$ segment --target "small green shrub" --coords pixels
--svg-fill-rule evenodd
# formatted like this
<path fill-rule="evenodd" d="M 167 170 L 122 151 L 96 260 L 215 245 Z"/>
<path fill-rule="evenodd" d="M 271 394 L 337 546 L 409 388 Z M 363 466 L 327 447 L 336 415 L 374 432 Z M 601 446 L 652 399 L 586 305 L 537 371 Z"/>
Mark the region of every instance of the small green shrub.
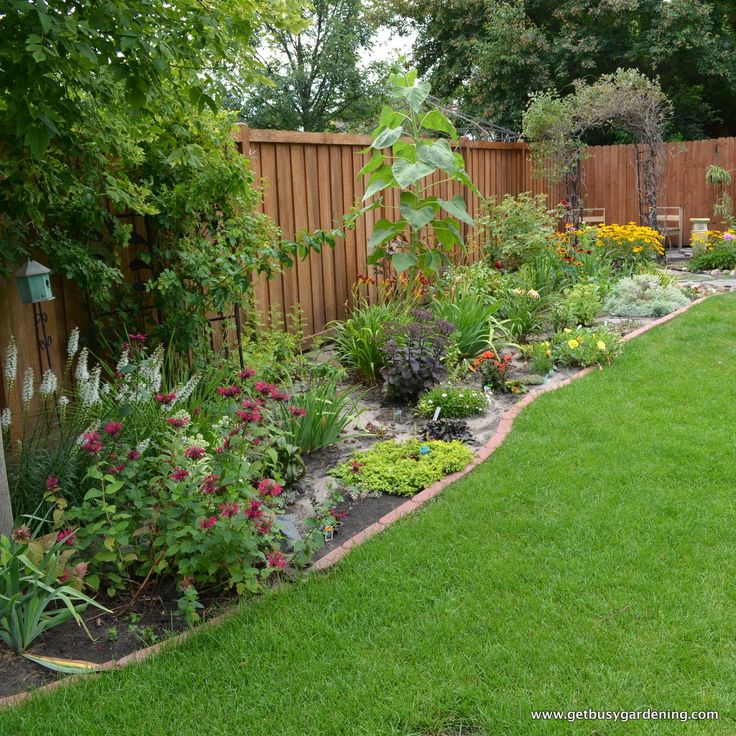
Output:
<path fill-rule="evenodd" d="M 592 283 L 578 283 L 564 290 L 560 299 L 552 306 L 552 320 L 556 329 L 578 325 L 590 326 L 600 312 L 602 307 L 598 286 Z"/>
<path fill-rule="evenodd" d="M 694 244 L 693 257 L 689 263 L 689 270 L 694 271 L 707 271 L 715 269 L 724 270 L 736 269 L 736 231 L 730 230 L 725 232 L 715 231 L 710 231 L 704 246 L 698 242 Z"/>
<path fill-rule="evenodd" d="M 514 287 L 511 281 L 508 286 L 499 293 L 499 306 L 498 315 L 504 321 L 504 325 L 512 340 L 521 340 L 534 333 L 541 331 L 543 324 L 543 314 L 548 304 L 548 300 L 542 297 L 538 291 L 521 287 Z"/>
<path fill-rule="evenodd" d="M 619 316 L 632 317 L 655 317 L 662 316 L 686 305 L 690 301 L 680 288 L 670 285 L 663 285 L 656 276 L 642 274 L 623 279 L 615 284 L 610 294 L 604 302 L 604 310 L 608 313 Z"/>
<path fill-rule="evenodd" d="M 351 311 L 350 316 L 344 321 L 335 322 L 330 325 L 334 330 L 334 338 L 335 350 L 338 361 L 362 381 L 368 384 L 375 384 L 379 379 L 381 370 L 385 364 L 383 349 L 386 339 L 386 328 L 388 324 L 406 321 L 406 308 L 399 302 L 370 305 L 364 301 Z"/>
<path fill-rule="evenodd" d="M 602 325 L 594 328 L 577 327 L 573 329 L 568 328 L 555 334 L 549 343 L 544 342 L 539 345 L 551 348 L 551 357 L 555 365 L 562 366 L 582 366 L 609 364 L 613 358 L 620 353 L 621 349 L 620 337 Z"/>
<path fill-rule="evenodd" d="M 552 357 L 552 348 L 550 340 L 541 342 L 534 342 L 522 347 L 522 354 L 530 363 L 531 370 L 536 374 L 547 375 L 554 369 L 554 361 Z"/>
<path fill-rule="evenodd" d="M 448 474 L 461 470 L 472 460 L 473 452 L 461 442 L 407 440 L 402 442 L 389 441 L 379 442 L 371 449 L 355 453 L 350 460 L 339 465 L 332 471 L 333 476 L 363 492 L 370 493 L 380 492 L 408 496 L 412 496 Z M 427 454 L 420 452 L 423 446 L 430 448 Z"/>
<path fill-rule="evenodd" d="M 468 265 L 459 265 L 449 268 L 443 277 L 440 287 L 441 292 L 447 295 L 447 299 L 452 301 L 469 294 L 487 304 L 492 304 L 494 300 L 494 294 L 504 283 L 504 274 L 481 260 Z"/>
<path fill-rule="evenodd" d="M 433 416 L 437 408 L 441 409 L 440 416 L 447 418 L 460 418 L 483 413 L 487 407 L 487 401 L 483 392 L 474 389 L 445 385 L 439 385 L 422 395 L 417 405 L 416 410 L 419 415 L 427 417 Z"/>
<path fill-rule="evenodd" d="M 501 202 L 497 202 L 495 197 L 491 197 L 483 203 L 484 214 L 479 220 L 483 248 L 486 261 L 511 271 L 541 253 L 554 238 L 559 214 L 549 210 L 545 194 L 533 195 L 528 191 L 515 196 L 506 194 Z"/>

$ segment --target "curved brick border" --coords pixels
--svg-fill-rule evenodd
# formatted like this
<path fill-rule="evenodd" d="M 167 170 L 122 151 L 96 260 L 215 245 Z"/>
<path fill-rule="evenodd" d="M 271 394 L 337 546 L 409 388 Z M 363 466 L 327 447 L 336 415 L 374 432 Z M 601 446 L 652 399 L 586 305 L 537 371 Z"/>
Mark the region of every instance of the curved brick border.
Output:
<path fill-rule="evenodd" d="M 503 414 L 495 432 L 482 448 L 477 450 L 472 461 L 461 471 L 451 474 L 424 490 L 382 517 L 376 522 L 346 541 L 316 562 L 311 569 L 318 571 L 323 571 L 333 566 L 353 549 L 379 533 L 401 518 L 412 513 L 438 495 L 448 486 L 469 473 L 488 458 L 500 446 L 511 431 L 514 421 L 524 408 L 533 402 L 538 396 L 563 387 L 599 369 L 595 365 L 583 369 L 557 383 L 548 385 L 526 395 Z M 196 631 L 216 625 L 233 615 L 238 609 L 234 608 L 207 621 L 194 629 L 185 631 L 165 641 L 143 649 L 137 650 L 119 659 L 106 662 L 99 665 L 101 671 L 114 669 L 145 660 L 165 647 L 180 643 Z M 36 693 L 45 693 L 83 679 L 89 679 L 90 675 L 75 675 L 56 680 L 35 689 L 0 698 L 0 709 L 16 706 Z M 660 325 L 668 322 L 705 300 L 706 296 L 625 335 L 622 340 L 627 342 Z"/>

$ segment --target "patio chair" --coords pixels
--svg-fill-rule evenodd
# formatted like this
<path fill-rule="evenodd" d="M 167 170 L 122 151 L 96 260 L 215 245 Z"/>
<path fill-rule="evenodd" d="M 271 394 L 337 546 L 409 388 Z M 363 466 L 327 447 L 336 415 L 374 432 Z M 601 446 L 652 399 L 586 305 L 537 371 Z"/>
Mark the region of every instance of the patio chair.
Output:
<path fill-rule="evenodd" d="M 679 206 L 657 206 L 657 228 L 664 237 L 666 246 L 669 238 L 669 246 L 673 247 L 673 237 L 676 237 L 678 249 L 683 248 L 683 234 L 684 226 L 683 207 Z"/>
<path fill-rule="evenodd" d="M 584 224 L 593 225 L 601 225 L 605 224 L 606 212 L 605 208 L 587 208 L 583 210 L 583 216 L 582 220 Z"/>

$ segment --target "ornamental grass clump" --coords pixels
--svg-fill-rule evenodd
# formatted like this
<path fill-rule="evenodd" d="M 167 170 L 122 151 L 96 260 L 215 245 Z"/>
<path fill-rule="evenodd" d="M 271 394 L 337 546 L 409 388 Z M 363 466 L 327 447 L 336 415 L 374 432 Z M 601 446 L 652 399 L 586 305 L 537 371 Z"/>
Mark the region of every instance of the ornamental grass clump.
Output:
<path fill-rule="evenodd" d="M 340 480 L 346 485 L 364 493 L 388 493 L 396 495 L 412 496 L 448 474 L 462 470 L 472 459 L 473 452 L 461 442 L 423 441 L 411 439 L 402 442 L 390 441 L 379 442 L 368 450 L 355 453 L 350 460 L 339 465 L 332 471 L 332 475 Z"/>
<path fill-rule="evenodd" d="M 481 414 L 487 409 L 487 400 L 484 392 L 464 387 L 445 385 L 440 385 L 430 390 L 421 396 L 415 410 L 420 416 L 431 417 L 439 410 L 438 415 L 445 418 L 463 418 L 468 416 Z"/>
<path fill-rule="evenodd" d="M 689 264 L 689 270 L 694 271 L 707 271 L 715 269 L 724 270 L 736 269 L 736 230 L 729 230 L 725 232 L 717 231 L 709 231 L 704 243 L 695 242 L 693 250 L 693 257 Z"/>
<path fill-rule="evenodd" d="M 688 304 L 690 300 L 679 287 L 669 284 L 665 285 L 655 276 L 647 274 L 642 274 L 626 278 L 616 283 L 603 305 L 605 312 L 612 315 L 628 317 L 660 317 Z"/>

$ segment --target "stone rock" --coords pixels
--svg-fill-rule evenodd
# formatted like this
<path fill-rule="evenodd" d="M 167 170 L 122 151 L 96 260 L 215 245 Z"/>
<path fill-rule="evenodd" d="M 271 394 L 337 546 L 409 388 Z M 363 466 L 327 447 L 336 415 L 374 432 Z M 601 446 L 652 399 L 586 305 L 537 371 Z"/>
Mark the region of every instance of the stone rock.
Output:
<path fill-rule="evenodd" d="M 736 277 L 736 269 L 729 271 L 729 275 L 733 277 Z"/>
<path fill-rule="evenodd" d="M 721 275 L 721 271 L 718 269 L 714 269 L 710 271 L 710 275 L 713 276 L 717 276 Z"/>

